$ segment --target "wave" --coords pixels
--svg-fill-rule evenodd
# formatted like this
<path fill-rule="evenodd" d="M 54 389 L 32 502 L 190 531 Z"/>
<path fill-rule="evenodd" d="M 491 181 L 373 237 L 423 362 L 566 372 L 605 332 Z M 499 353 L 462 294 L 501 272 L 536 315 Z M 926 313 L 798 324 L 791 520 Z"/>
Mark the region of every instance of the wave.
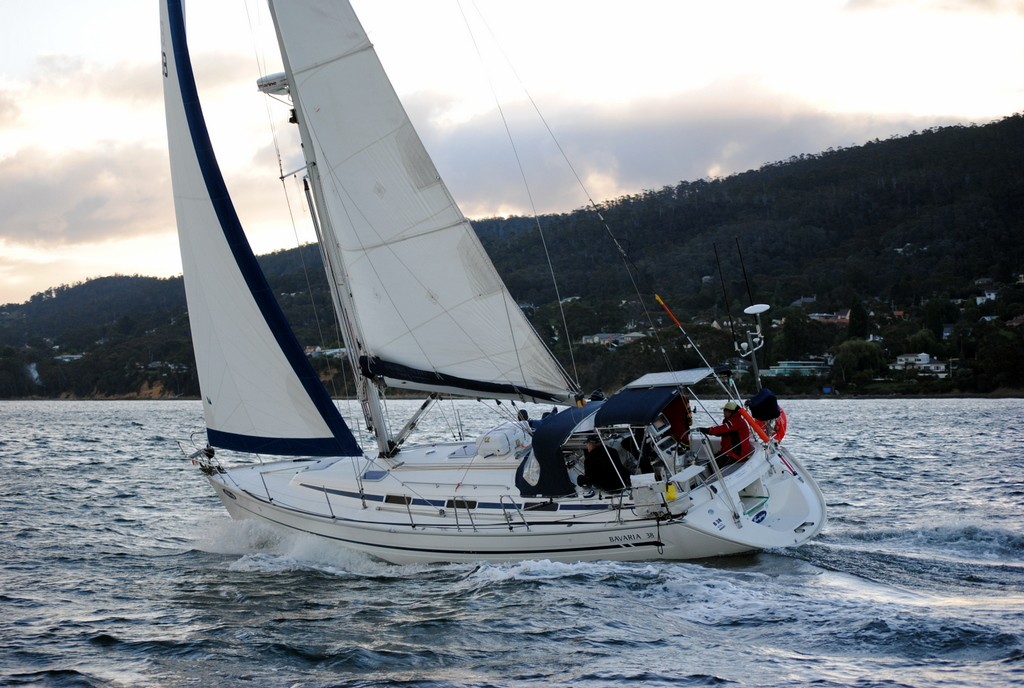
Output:
<path fill-rule="evenodd" d="M 398 566 L 313 535 L 290 532 L 260 521 L 224 519 L 216 522 L 200 540 L 193 542 L 194 551 L 236 557 L 227 567 L 234 572 L 280 573 L 308 571 L 338 577 L 379 578 L 409 578 L 444 567 L 465 571 L 474 569 L 475 565 L 437 565 L 415 564 Z"/>
<path fill-rule="evenodd" d="M 846 532 L 834 539 L 827 534 L 822 541 L 840 545 L 844 544 L 873 546 L 888 550 L 897 550 L 904 553 L 926 553 L 941 558 L 967 559 L 971 561 L 1024 564 L 1024 533 L 987 524 L 962 522 L 914 528 L 878 528 Z"/>
<path fill-rule="evenodd" d="M 1 675 L 6 686 L 35 686 L 46 685 L 84 687 L 97 687 L 109 685 L 109 681 L 83 672 L 71 669 L 40 669 L 42 670 L 9 674 L 5 676 Z"/>

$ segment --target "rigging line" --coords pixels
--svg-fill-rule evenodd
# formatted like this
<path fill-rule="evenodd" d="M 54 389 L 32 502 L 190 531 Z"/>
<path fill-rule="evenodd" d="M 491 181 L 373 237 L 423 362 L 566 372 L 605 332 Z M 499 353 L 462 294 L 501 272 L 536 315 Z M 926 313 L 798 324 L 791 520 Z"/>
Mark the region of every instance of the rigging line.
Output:
<path fill-rule="evenodd" d="M 570 344 L 569 351 L 573 374 L 573 383 L 579 388 L 579 376 L 563 306 L 549 251 L 543 229 L 540 223 L 535 201 L 513 136 L 506 116 L 488 71 L 484 69 L 488 84 L 507 136 L 528 198 L 534 220 L 537 226 L 545 256 L 551 275 L 566 337 Z M 463 6 L 461 0 L 457 3 L 481 66 L 485 65 L 482 53 Z M 520 369 L 525 380 L 525 375 L 517 346 L 516 354 Z M 478 15 L 480 15 L 479 8 L 474 5 Z"/>
<path fill-rule="evenodd" d="M 573 374 L 572 381 L 579 388 L 579 375 L 564 307 L 545 234 L 539 216 L 534 198 L 514 138 L 511 133 L 510 127 L 494 86 L 486 69 L 485 70 L 489 86 L 512 149 L 530 206 L 532 215 L 538 231 L 554 289 L 564 332 L 566 336 Z M 482 66 L 484 61 L 480 50 L 461 1 L 458 5 Z M 477 6 L 474 2 L 474 8 L 507 63 L 511 67 L 510 61 L 501 49 L 496 37 Z M 526 96 L 533 102 L 522 81 L 516 76 Z"/>
<path fill-rule="evenodd" d="M 653 318 L 645 300 L 640 293 L 639 286 L 633 273 L 640 274 L 640 270 L 625 251 L 609 226 L 589 191 L 539 107 L 535 100 L 505 52 L 501 48 L 501 44 L 477 7 L 477 12 L 494 41 L 506 64 L 518 82 L 520 87 L 532 106 L 536 114 L 588 201 L 622 258 L 635 293 L 640 303 L 648 322 L 653 329 Z M 571 339 L 567 330 L 567 338 Z"/>
<path fill-rule="evenodd" d="M 681 323 L 663 299 L 656 293 L 654 297 L 687 340 L 707 368 L 712 369 L 714 377 L 726 394 L 727 398 L 734 399 L 734 397 L 718 375 L 706 358 L 703 352 L 694 342 Z"/>
<path fill-rule="evenodd" d="M 456 430 L 456 427 L 449 418 L 440 401 L 448 401 L 452 407 L 453 414 L 457 416 L 457 411 L 454 407 L 454 403 L 450 398 L 443 400 L 439 399 L 438 403 L 434 406 L 440 413 L 445 426 L 447 427 L 447 431 L 451 433 L 453 441 L 458 441 L 462 440 Z"/>
<path fill-rule="evenodd" d="M 734 320 L 731 312 L 731 308 L 725 282 L 719 255 L 716 243 L 713 246 L 720 278 L 727 315 L 730 325 L 734 346 L 738 347 L 738 341 L 734 324 Z"/>
<path fill-rule="evenodd" d="M 279 135 L 275 125 L 269 99 L 264 99 L 265 109 L 278 167 L 279 176 L 290 222 L 292 226 L 293 234 L 307 288 L 307 293 L 314 317 L 321 346 L 326 344 L 319 312 L 316 306 L 308 268 L 302 249 L 293 208 L 286 184 Z M 251 37 L 254 56 L 259 74 L 265 74 L 266 58 L 262 55 L 255 38 L 255 28 L 252 14 L 248 3 L 244 3 Z M 332 389 L 331 394 L 337 398 L 338 392 L 333 367 L 329 358 L 327 360 Z M 282 99 L 274 97 L 273 100 L 284 103 Z"/>
<path fill-rule="evenodd" d="M 288 204 L 289 215 L 291 219 L 300 261 L 315 322 L 322 348 L 326 343 L 318 308 L 317 308 L 308 268 L 299 238 L 296 224 L 292 215 L 291 205 L 289 199 Z M 335 371 L 329 357 L 326 357 L 331 385 L 331 392 L 334 397 L 339 397 L 335 375 Z M 334 322 L 339 344 L 346 344 L 340 335 L 340 327 L 337 322 L 337 317 L 335 313 Z M 304 189 L 308 188 L 308 178 L 304 178 L 303 183 Z M 311 214 L 315 212 L 315 208 L 310 208 Z M 287 200 L 288 196 L 286 189 L 285 194 Z M 308 201 L 312 205 L 312 198 Z M 284 185 L 284 179 L 281 184 Z"/>
<path fill-rule="evenodd" d="M 734 237 L 737 249 L 737 251 L 748 296 L 749 304 L 754 306 L 754 302 L 750 282 L 746 271 L 740 244 L 738 236 Z"/>
<path fill-rule="evenodd" d="M 252 15 L 248 3 L 244 3 L 248 22 L 253 53 L 257 68 L 257 73 L 261 75 L 265 74 L 266 59 L 260 49 L 256 40 L 256 31 Z M 272 135 L 272 139 L 279 170 L 279 177 L 284 177 L 283 166 L 280 144 L 276 127 L 275 126 L 269 103 L 264 99 L 265 108 L 269 127 Z"/>

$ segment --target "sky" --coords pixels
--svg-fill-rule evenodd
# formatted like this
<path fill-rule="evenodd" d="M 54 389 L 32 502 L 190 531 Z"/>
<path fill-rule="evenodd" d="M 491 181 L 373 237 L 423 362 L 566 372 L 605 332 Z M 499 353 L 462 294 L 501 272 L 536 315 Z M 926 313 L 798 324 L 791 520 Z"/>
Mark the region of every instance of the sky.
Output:
<path fill-rule="evenodd" d="M 570 211 L 589 204 L 692 180 L 730 175 L 797 155 L 856 145 L 947 124 L 984 124 L 1024 110 L 1024 0 L 422 0 L 353 0 L 353 5 L 449 189 L 468 217 Z M 158 5 L 155 0 L 0 0 L 0 303 L 19 303 L 48 288 L 114 274 L 165 276 L 180 274 L 167 156 L 161 80 Z M 205 0 L 186 4 L 190 49 L 212 138 L 236 206 L 257 254 L 294 246 L 314 239 L 295 171 L 300 166 L 295 127 L 287 124 L 287 107 L 255 91 L 256 78 L 282 69 L 263 0 Z"/>

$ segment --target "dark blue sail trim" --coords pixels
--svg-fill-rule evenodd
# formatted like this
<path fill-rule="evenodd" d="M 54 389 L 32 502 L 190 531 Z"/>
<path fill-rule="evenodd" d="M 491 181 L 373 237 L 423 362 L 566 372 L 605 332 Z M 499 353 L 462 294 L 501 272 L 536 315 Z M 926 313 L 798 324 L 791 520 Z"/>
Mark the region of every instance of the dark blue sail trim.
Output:
<path fill-rule="evenodd" d="M 167 4 L 173 55 L 186 118 L 201 171 L 222 230 L 240 271 L 256 303 L 282 351 L 309 397 L 332 433 L 333 437 L 275 441 L 273 445 L 285 449 L 292 443 L 300 445 L 319 443 L 332 446 L 329 455 L 355 456 L 363 454 L 353 435 L 305 355 L 279 306 L 247 240 L 230 198 L 213 149 L 199 99 L 187 45 L 181 0 L 168 0 Z M 237 448 L 216 443 L 214 437 L 240 439 L 242 436 L 210 430 L 210 443 L 227 448 Z M 308 454 L 308 451 L 272 451 L 262 448 L 260 453 Z M 258 443 L 266 439 L 253 437 L 253 442 Z"/>
<path fill-rule="evenodd" d="M 385 377 L 430 387 L 450 387 L 481 394 L 555 402 L 564 401 L 563 397 L 551 393 L 511 384 L 480 381 L 423 370 L 396 363 L 385 361 L 379 358 L 363 356 L 359 361 L 364 374 L 370 377 Z"/>
<path fill-rule="evenodd" d="M 316 438 L 277 438 L 238 434 L 208 429 L 207 434 L 210 444 L 218 448 L 248 453 L 290 456 L 306 456 L 333 457 L 339 455 L 339 444 L 334 437 Z"/>

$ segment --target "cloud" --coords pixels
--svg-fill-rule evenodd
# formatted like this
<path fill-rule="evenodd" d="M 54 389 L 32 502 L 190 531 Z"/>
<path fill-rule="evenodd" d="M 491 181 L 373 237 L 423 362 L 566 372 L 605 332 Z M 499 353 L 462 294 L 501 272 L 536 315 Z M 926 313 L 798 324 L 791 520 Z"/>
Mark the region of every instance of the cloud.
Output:
<path fill-rule="evenodd" d="M 0 236 L 10 242 L 30 246 L 75 244 L 100 241 L 122 236 L 138 236 L 164 228 L 172 210 L 168 166 L 165 152 L 139 144 L 108 143 L 103 148 L 60 154 L 37 148 L 23 149 L 0 161 Z"/>
<path fill-rule="evenodd" d="M 550 139 L 546 127 L 526 105 L 513 105 L 504 111 L 519 155 L 512 152 L 501 118 L 479 116 L 457 127 L 446 126 L 437 111 L 437 100 L 424 93 L 406 101 L 441 174 L 465 213 L 471 217 L 530 212 L 530 199 L 523 190 L 522 176 L 526 176 L 538 212 L 565 212 L 588 204 L 588 197 L 575 179 L 578 174 L 595 203 L 684 181 L 735 174 L 796 155 L 855 145 L 954 121 L 935 117 L 907 117 L 827 113 L 795 98 L 776 93 L 746 78 L 733 78 L 716 82 L 698 91 L 661 98 L 648 98 L 620 106 L 599 108 L 574 102 L 557 103 L 545 117 L 558 139 L 557 145 Z M 561 155 L 563 150 L 576 174 Z"/>
<path fill-rule="evenodd" d="M 33 91 L 59 95 L 62 99 L 75 98 L 101 99 L 107 101 L 124 101 L 135 104 L 142 103 L 162 104 L 162 71 L 160 62 L 156 59 L 144 61 L 124 61 L 108 65 L 89 62 L 75 56 L 54 54 L 39 57 L 33 62 L 29 84 Z M 239 74 L 248 74 L 252 61 L 240 55 L 225 53 L 207 53 L 197 56 L 197 63 L 202 65 L 197 77 L 207 93 L 239 88 Z M 253 89 L 253 85 L 246 83 L 246 87 Z"/>
<path fill-rule="evenodd" d="M 20 110 L 16 103 L 16 97 L 12 92 L 4 91 L 0 91 L 0 127 L 9 127 L 14 125 L 18 120 L 20 116 Z"/>
<path fill-rule="evenodd" d="M 160 59 L 106 66 L 65 55 L 49 55 L 34 60 L 29 78 L 0 92 L 0 238 L 14 244 L 33 247 L 73 245 L 168 231 L 173 228 L 173 211 L 165 139 Z M 203 55 L 202 89 L 213 100 L 239 87 L 238 72 L 246 58 L 228 54 Z"/>
<path fill-rule="evenodd" d="M 997 15 L 1011 13 L 1024 14 L 1024 3 L 1019 0 L 918 0 L 910 2 L 906 0 L 848 0 L 846 8 L 854 11 L 865 10 L 910 9 L 917 11 L 943 11 L 976 14 L 988 14 Z"/>

